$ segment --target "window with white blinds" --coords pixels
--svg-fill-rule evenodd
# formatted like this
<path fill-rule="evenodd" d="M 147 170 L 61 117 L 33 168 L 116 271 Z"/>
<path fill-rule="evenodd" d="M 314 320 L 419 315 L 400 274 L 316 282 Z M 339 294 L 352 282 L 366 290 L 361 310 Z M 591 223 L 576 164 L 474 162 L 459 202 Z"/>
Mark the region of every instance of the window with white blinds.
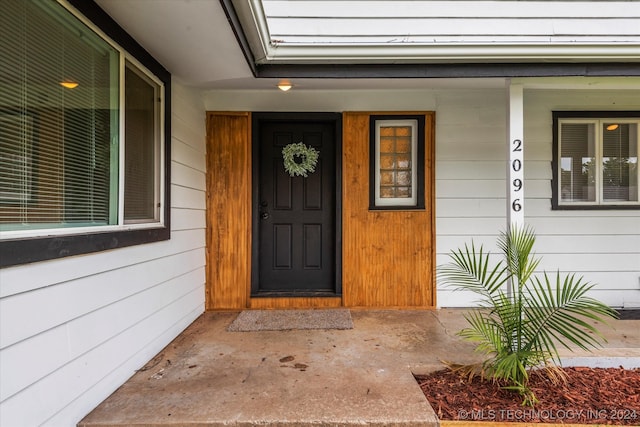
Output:
<path fill-rule="evenodd" d="M 554 197 L 557 206 L 598 206 L 602 207 L 639 206 L 638 165 L 640 114 L 635 119 L 626 114 L 621 116 L 577 118 L 558 118 L 557 123 L 557 146 L 554 154 L 554 158 L 557 175 L 557 186 Z"/>
<path fill-rule="evenodd" d="M 119 46 L 99 31 L 54 1 L 3 0 L 0 22 L 0 238 L 7 239 L 42 235 L 88 232 L 97 227 L 96 231 L 157 224 L 162 221 L 162 175 L 161 136 L 163 83 Z"/>

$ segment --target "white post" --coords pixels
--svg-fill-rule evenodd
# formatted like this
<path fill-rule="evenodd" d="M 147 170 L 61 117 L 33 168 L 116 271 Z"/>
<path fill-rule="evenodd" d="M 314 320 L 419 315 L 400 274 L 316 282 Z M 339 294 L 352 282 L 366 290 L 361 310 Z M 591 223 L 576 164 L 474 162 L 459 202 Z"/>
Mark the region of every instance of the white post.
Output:
<path fill-rule="evenodd" d="M 523 85 L 513 84 L 508 79 L 506 84 L 508 108 L 507 115 L 507 148 L 508 152 L 507 175 L 507 233 L 514 226 L 522 226 L 524 222 L 524 140 L 523 136 L 524 128 Z M 510 279 L 507 284 L 507 295 L 512 296 L 514 288 L 513 284 Z"/>
<path fill-rule="evenodd" d="M 507 80 L 508 109 L 507 120 L 507 134 L 508 138 L 507 145 L 508 152 L 507 177 L 507 229 L 509 229 L 514 225 L 523 225 L 524 221 L 524 142 L 523 135 L 524 131 L 523 90 L 523 85 L 511 84 L 511 80 Z"/>

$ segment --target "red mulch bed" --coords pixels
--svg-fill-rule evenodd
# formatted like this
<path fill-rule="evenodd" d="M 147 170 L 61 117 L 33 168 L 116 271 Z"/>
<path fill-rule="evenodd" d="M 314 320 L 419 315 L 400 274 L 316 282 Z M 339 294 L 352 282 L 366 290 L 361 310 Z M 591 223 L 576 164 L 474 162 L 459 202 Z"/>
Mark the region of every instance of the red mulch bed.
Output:
<path fill-rule="evenodd" d="M 574 424 L 640 425 L 640 369 L 602 368 L 573 367 L 563 369 L 567 375 L 567 385 L 553 385 L 549 380 L 534 372 L 530 376 L 530 386 L 539 401 L 534 408 L 522 406 L 522 399 L 517 392 L 502 389 L 490 381 L 483 381 L 478 378 L 471 380 L 449 370 L 441 370 L 425 376 L 416 376 L 417 381 L 440 420 L 448 420 Z"/>

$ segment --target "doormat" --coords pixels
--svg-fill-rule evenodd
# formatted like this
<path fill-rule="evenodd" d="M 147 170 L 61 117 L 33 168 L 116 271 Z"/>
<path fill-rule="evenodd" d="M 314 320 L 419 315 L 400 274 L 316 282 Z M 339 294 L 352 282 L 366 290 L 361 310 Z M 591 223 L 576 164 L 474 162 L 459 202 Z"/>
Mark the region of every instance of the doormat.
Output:
<path fill-rule="evenodd" d="M 353 323 L 350 311 L 347 309 L 310 309 L 308 310 L 248 310 L 242 311 L 232 323 L 228 326 L 227 331 L 232 332 L 276 331 L 319 329 L 335 329 L 340 330 L 353 329 Z"/>

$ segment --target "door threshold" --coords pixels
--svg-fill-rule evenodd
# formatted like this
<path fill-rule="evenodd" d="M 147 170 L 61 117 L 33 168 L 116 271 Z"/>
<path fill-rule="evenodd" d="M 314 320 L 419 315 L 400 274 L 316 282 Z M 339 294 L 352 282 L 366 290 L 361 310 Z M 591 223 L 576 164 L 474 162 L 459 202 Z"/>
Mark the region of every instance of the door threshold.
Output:
<path fill-rule="evenodd" d="M 264 291 L 260 292 L 251 294 L 251 298 L 294 298 L 298 297 L 303 298 L 335 298 L 340 297 L 343 295 L 334 292 L 326 291 L 303 291 L 299 292 L 281 291 Z"/>

